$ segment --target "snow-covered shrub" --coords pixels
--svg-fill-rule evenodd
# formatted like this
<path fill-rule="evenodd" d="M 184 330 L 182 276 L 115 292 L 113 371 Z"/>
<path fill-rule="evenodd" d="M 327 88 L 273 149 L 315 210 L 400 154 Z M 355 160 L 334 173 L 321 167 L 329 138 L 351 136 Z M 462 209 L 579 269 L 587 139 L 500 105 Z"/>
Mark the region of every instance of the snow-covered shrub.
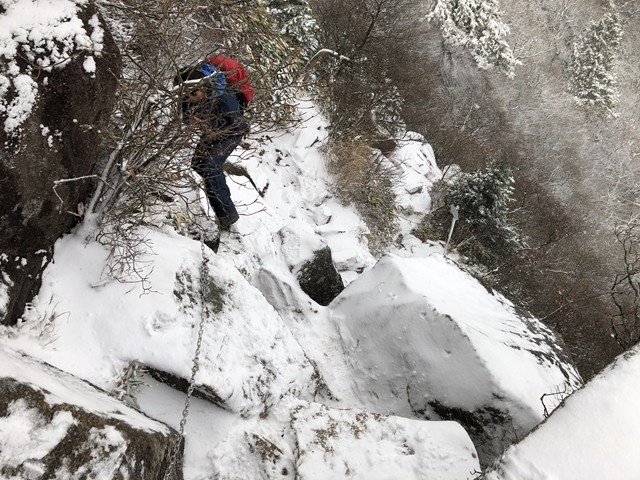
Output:
<path fill-rule="evenodd" d="M 174 85 L 174 79 L 179 69 L 202 61 L 212 53 L 223 53 L 238 59 L 245 65 L 256 93 L 247 114 L 251 121 L 253 134 L 258 133 L 260 128 L 281 128 L 293 125 L 296 120 L 294 100 L 299 74 L 305 63 L 305 50 L 297 33 L 293 34 L 278 22 L 279 16 L 270 15 L 264 2 L 257 0 L 246 2 L 231 2 L 192 0 L 177 3 L 167 0 L 151 3 L 141 0 L 133 0 L 124 4 L 104 5 L 103 14 L 112 25 L 125 60 L 116 110 L 107 135 L 101 181 L 87 209 L 89 214 L 100 221 L 99 239 L 112 248 L 118 261 L 113 265 L 112 272 L 122 271 L 124 279 L 130 277 L 129 272 L 144 280 L 144 274 L 139 275 L 135 260 L 141 241 L 136 237 L 137 226 L 148 221 L 163 209 L 170 214 L 173 200 L 185 203 L 195 229 L 208 235 L 211 231 L 196 199 L 191 193 L 196 189 L 190 166 L 190 156 L 199 136 L 198 130 L 179 121 L 180 92 Z M 301 3 L 298 9 L 286 9 L 287 15 L 280 20 L 287 23 L 308 19 Z"/>
<path fill-rule="evenodd" d="M 369 230 L 366 236 L 371 252 L 376 256 L 382 255 L 385 249 L 395 238 L 398 232 L 396 195 L 394 188 L 398 180 L 396 171 L 384 156 L 376 152 L 363 142 L 345 141 L 331 141 L 328 150 L 330 160 L 329 169 L 333 176 L 335 192 L 338 197 L 347 202 L 353 202 L 365 221 Z"/>
<path fill-rule="evenodd" d="M 497 0 L 436 0 L 433 10 L 427 15 L 427 19 L 438 23 L 446 43 L 452 46 L 459 46 L 469 50 L 479 68 L 486 69 L 494 66 L 505 72 L 508 76 L 513 77 L 516 66 L 520 63 L 514 56 L 511 48 L 505 39 L 509 32 L 509 28 L 502 19 L 502 14 Z"/>
<path fill-rule="evenodd" d="M 386 75 L 383 69 L 372 68 L 367 59 L 336 66 L 336 75 L 330 72 L 319 82 L 320 98 L 320 105 L 324 114 L 331 120 L 331 136 L 339 138 L 350 138 L 363 135 L 373 140 L 395 138 L 405 130 L 405 124 L 401 116 L 403 100 L 397 89 Z"/>
<path fill-rule="evenodd" d="M 267 10 L 275 19 L 280 28 L 281 33 L 286 37 L 290 39 L 291 43 L 302 50 L 305 58 L 309 58 L 318 47 L 317 36 L 317 24 L 313 16 L 307 0 L 266 0 Z"/>
<path fill-rule="evenodd" d="M 613 71 L 622 36 L 622 29 L 617 14 L 610 13 L 603 16 L 600 21 L 591 25 L 584 34 L 581 39 L 573 44 L 573 59 L 571 70 L 574 92 L 577 98 L 584 103 L 609 110 L 615 106 L 619 98 L 615 75 Z"/>
<path fill-rule="evenodd" d="M 425 220 L 438 238 L 444 240 L 449 231 L 452 218 L 449 210 L 453 205 L 457 208 L 459 219 L 455 226 L 452 237 L 453 245 L 457 245 L 459 251 L 485 264 L 492 264 L 500 254 L 522 245 L 524 241 L 519 231 L 512 221 L 512 216 L 514 197 L 514 180 L 508 166 L 502 163 L 494 162 L 483 169 L 473 172 L 460 172 L 450 181 L 441 181 L 435 187 L 434 198 L 438 206 Z"/>

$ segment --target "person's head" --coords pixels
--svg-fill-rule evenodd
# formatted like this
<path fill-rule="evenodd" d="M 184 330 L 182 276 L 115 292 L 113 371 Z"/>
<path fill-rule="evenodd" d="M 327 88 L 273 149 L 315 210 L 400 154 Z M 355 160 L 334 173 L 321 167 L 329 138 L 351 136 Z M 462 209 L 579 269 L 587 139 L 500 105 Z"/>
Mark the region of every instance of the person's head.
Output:
<path fill-rule="evenodd" d="M 174 80 L 176 85 L 182 84 L 183 94 L 183 100 L 191 103 L 203 101 L 207 96 L 205 88 L 198 80 L 204 79 L 205 75 L 197 66 L 195 67 L 187 67 L 180 70 Z"/>
<path fill-rule="evenodd" d="M 180 69 L 174 81 L 176 85 L 187 82 L 191 83 L 201 79 L 205 77 L 205 75 L 198 66 L 191 66 Z"/>

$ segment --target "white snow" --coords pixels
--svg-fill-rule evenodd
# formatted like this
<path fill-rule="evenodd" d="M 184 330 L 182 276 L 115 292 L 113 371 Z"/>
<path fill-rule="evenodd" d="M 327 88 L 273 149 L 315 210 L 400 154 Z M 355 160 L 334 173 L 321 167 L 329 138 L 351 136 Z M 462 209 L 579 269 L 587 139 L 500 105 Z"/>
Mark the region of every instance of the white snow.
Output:
<path fill-rule="evenodd" d="M 84 71 L 91 74 L 95 74 L 96 70 L 96 64 L 95 60 L 93 56 L 89 56 L 84 60 L 83 65 Z"/>
<path fill-rule="evenodd" d="M 96 388 L 71 375 L 67 375 L 34 361 L 0 345 L 0 378 L 12 378 L 20 382 L 25 383 L 42 392 L 47 403 L 51 405 L 65 403 L 79 407 L 96 414 L 121 419 L 136 428 L 148 431 L 165 433 L 169 430 L 161 424 L 143 415 L 107 394 L 96 394 Z M 89 359 L 82 359 L 85 363 Z"/>
<path fill-rule="evenodd" d="M 0 280 L 0 313 L 6 312 L 10 300 L 9 295 L 9 287 L 13 285 L 12 281 L 6 272 L 0 270 L 1 277 Z M 0 257 L 0 263 L 2 260 Z"/>
<path fill-rule="evenodd" d="M 170 217 L 139 230 L 145 251 L 138 264 L 145 281 L 125 276 L 116 281 L 106 275 L 109 251 L 79 229 L 56 242 L 53 260 L 44 272 L 42 286 L 18 327 L 0 328 L 0 342 L 110 391 L 131 361 L 189 379 L 201 321 L 204 333 L 195 383 L 217 395 L 220 406 L 192 397 L 186 429 L 185 479 L 282 478 L 452 479 L 473 478 L 480 468 L 474 446 L 459 423 L 418 420 L 410 405 L 438 398 L 463 409 L 479 408 L 497 396 L 531 429 L 542 416 L 539 397 L 567 382 L 573 388 L 580 382 L 574 372 L 555 368 L 556 355 L 543 344 L 550 334 L 541 327 L 531 330 L 503 297 L 491 294 L 442 255 L 442 245 L 423 244 L 409 232 L 430 205 L 429 188 L 441 175 L 431 149 L 421 136 L 409 133 L 389 159 L 402 179 L 396 194 L 406 213 L 399 220 L 403 238 L 379 263 L 362 239 L 368 228 L 355 209 L 333 196 L 322 150 L 327 124 L 310 101 L 299 101 L 302 125 L 291 132 L 275 132 L 251 138 L 252 149 L 238 148 L 231 160 L 247 168 L 264 197 L 242 176 L 228 179 L 242 218 L 223 238 L 217 255 L 177 232 Z M 521 444 L 510 449 L 493 479 L 638 478 L 632 441 L 623 445 L 617 438 L 638 438 L 640 428 L 636 410 L 640 361 L 637 355 L 623 360 L 569 400 Z M 83 69 L 95 74 L 95 56 L 102 50 L 103 32 L 96 17 L 91 18 L 89 34 L 76 15 L 85 0 L 3 1 L 5 11 L 0 17 L 0 57 L 9 64 L 0 81 L 0 108 L 7 132 L 16 131 L 37 100 L 37 85 L 29 73 L 20 71 L 13 57 L 19 52 L 46 69 L 64 65 L 73 49 L 87 50 Z M 160 424 L 106 395 L 98 400 L 88 394 L 89 386 L 74 377 L 41 373 L 32 362 L 0 347 L 0 374 L 41 388 L 50 403 L 69 402 L 124 418 L 149 431 L 165 430 Z M 74 422 L 70 415 L 59 414 L 38 440 L 28 432 L 43 419 L 18 400 L 0 420 L 0 462 L 9 466 L 30 462 L 36 477 L 39 459 Z M 328 307 L 319 306 L 302 292 L 296 280 L 297 269 L 325 244 L 348 288 Z M 145 376 L 137 398 L 143 412 L 178 429 L 186 396 Z M 119 433 L 106 428 L 91 432 L 96 447 L 119 457 L 125 444 Z M 64 478 L 112 477 L 108 461 L 104 471 L 62 472 Z M 627 461 L 606 462 L 622 451 Z M 0 309 L 8 289 L 0 283 Z M 406 393 L 409 379 L 415 393 Z"/>
<path fill-rule="evenodd" d="M 115 427 L 108 425 L 100 429 L 93 427 L 89 432 L 89 436 L 86 443 L 86 448 L 91 448 L 91 461 L 90 461 L 78 468 L 69 469 L 69 466 L 64 465 L 56 471 L 56 477 L 71 480 L 80 480 L 89 478 L 102 479 L 117 478 L 122 461 L 127 449 L 128 444 L 120 432 L 117 431 Z"/>
<path fill-rule="evenodd" d="M 637 440 L 640 436 L 640 411 L 637 407 L 640 402 L 640 346 L 636 346 L 587 384 L 584 388 L 568 398 L 543 424 L 518 444 L 509 448 L 494 470 L 487 474 L 486 480 L 535 480 L 640 479 L 640 458 L 637 454 Z"/>
<path fill-rule="evenodd" d="M 82 229 L 57 241 L 53 261 L 44 272 L 42 286 L 20 325 L 7 330 L 0 341 L 109 390 L 121 372 L 132 360 L 189 379 L 201 316 L 205 315 L 204 333 L 196 384 L 209 387 L 222 399 L 223 409 L 195 398 L 186 429 L 185 474 L 188 479 L 208 478 L 206 472 L 217 471 L 233 479 L 234 470 L 249 468 L 246 478 L 264 478 L 268 463 L 255 452 L 264 437 L 282 449 L 282 462 L 294 476 L 294 461 L 302 462 L 305 478 L 342 478 L 342 464 L 368 478 L 392 478 L 398 470 L 406 478 L 421 478 L 426 468 L 439 473 L 433 478 L 454 479 L 479 468 L 474 447 L 463 429 L 453 422 L 432 422 L 383 416 L 357 408 L 364 403 L 343 404 L 328 391 L 346 392 L 351 381 L 343 360 L 336 363 L 330 354 L 342 348 L 326 307 L 319 306 L 301 291 L 294 272 L 317 249 L 329 244 L 343 277 L 353 282 L 376 263 L 359 234 L 367 228 L 352 207 L 342 204 L 328 192 L 328 179 L 321 150 L 325 123 L 309 102 L 300 104 L 305 126 L 292 133 L 273 135 L 277 140 L 254 139 L 264 150 L 264 156 L 251 156 L 240 148 L 232 160 L 245 166 L 261 189 L 269 183 L 264 199 L 243 178 L 233 177 L 229 181 L 242 218 L 223 238 L 218 254 L 202 248 L 198 242 L 177 234 L 170 219 L 140 231 L 149 252 L 137 260 L 141 275 L 148 275 L 145 285 L 126 276 L 121 282 L 109 280 L 104 269 L 110 251 L 94 241 L 87 242 Z M 137 398 L 142 410 L 178 429 L 185 395 L 145 377 L 145 382 L 161 393 L 152 396 L 146 386 Z M 424 160 L 430 149 L 416 145 L 416 163 L 407 158 L 397 166 L 416 172 L 412 184 L 424 182 L 423 201 L 430 181 L 418 172 L 430 175 L 434 163 Z M 306 425 L 313 416 L 320 422 L 343 426 L 327 439 L 333 449 L 323 452 L 313 440 L 314 427 Z M 203 257 L 207 259 L 207 305 L 203 310 L 199 297 Z M 352 438 L 350 425 L 365 419 L 366 431 Z M 318 393 L 316 367 L 326 382 L 325 393 Z M 294 444 L 303 440 L 309 444 L 302 458 Z M 331 212 L 316 224 L 318 208 Z"/>
<path fill-rule="evenodd" d="M 351 284 L 330 306 L 332 320 L 340 335 L 348 364 L 358 373 L 353 376 L 357 394 L 372 399 L 371 409 L 408 416 L 412 408 L 422 410 L 433 400 L 451 407 L 472 411 L 490 405 L 512 412 L 516 430 L 527 432 L 543 419 L 543 407 L 539 400 L 542 395 L 566 384 L 570 392 L 581 384 L 579 374 L 568 365 L 565 371 L 557 366 L 562 363 L 547 344 L 554 336 L 538 321 L 533 332 L 515 312 L 511 304 L 500 295 L 492 295 L 477 281 L 436 252 L 426 257 L 413 256 L 408 258 L 385 256 L 373 269 Z"/>
<path fill-rule="evenodd" d="M 171 232 L 148 230 L 145 235 L 155 254 L 139 258 L 139 264 L 148 266 L 150 292 L 145 293 L 142 282 L 102 282 L 102 270 L 109 252 L 96 242 L 85 244 L 80 234 L 66 236 L 57 243 L 55 259 L 44 275 L 42 287 L 28 315 L 32 320 L 25 323 L 14 341 L 19 344 L 24 335 L 30 336 L 38 319 L 55 317 L 63 312 L 71 312 L 57 321 L 52 344 L 49 334 L 41 338 L 39 347 L 22 346 L 34 355 L 107 389 L 112 388 L 117 373 L 129 362 L 135 360 L 162 371 L 189 378 L 202 310 L 199 295 L 202 282 L 198 276 L 202 260 L 202 249 L 198 242 Z M 273 308 L 226 260 L 207 249 L 208 271 L 205 294 L 211 302 L 212 311 L 205 313 L 203 349 L 197 380 L 199 384 L 212 386 L 230 409 L 245 414 L 258 412 L 290 389 L 309 393 L 313 370 L 299 345 L 282 323 Z"/>
<path fill-rule="evenodd" d="M 0 417 L 0 465 L 12 467 L 18 466 L 27 461 L 34 462 L 43 458 L 65 437 L 69 428 L 76 423 L 71 413 L 64 411 L 56 412 L 51 420 L 47 421 L 35 408 L 29 408 L 25 400 L 16 400 L 8 405 L 6 416 Z"/>
<path fill-rule="evenodd" d="M 407 472 L 401 478 L 426 478 L 430 479 L 467 478 L 477 467 L 473 457 L 474 452 L 462 427 L 453 422 L 425 422 L 397 417 L 378 416 L 352 410 L 330 409 L 324 405 L 312 404 L 295 412 L 293 425 L 297 435 L 297 443 L 302 453 L 297 467 L 300 479 L 339 479 L 349 476 L 356 478 L 397 479 L 400 472 Z"/>
<path fill-rule="evenodd" d="M 102 51 L 103 31 L 96 15 L 89 21 L 92 30 L 89 34 L 77 15 L 80 9 L 87 5 L 87 0 L 15 0 L 0 2 L 4 11 L 0 16 L 0 60 L 5 64 L 5 74 L 0 74 L 0 114 L 4 115 L 4 130 L 8 133 L 14 133 L 30 114 L 37 100 L 38 88 L 31 67 L 26 71 L 21 71 L 16 60 L 17 55 L 23 57 L 30 63 L 47 71 L 53 68 L 61 68 L 69 62 L 73 53 L 78 50 L 87 50 L 98 54 Z M 90 63 L 85 62 L 85 71 L 92 73 Z"/>

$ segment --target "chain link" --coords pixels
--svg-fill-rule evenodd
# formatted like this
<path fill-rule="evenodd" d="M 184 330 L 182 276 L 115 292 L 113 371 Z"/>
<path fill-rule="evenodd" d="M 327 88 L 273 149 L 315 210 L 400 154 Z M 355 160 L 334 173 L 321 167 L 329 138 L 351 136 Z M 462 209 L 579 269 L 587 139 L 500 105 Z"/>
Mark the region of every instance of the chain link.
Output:
<path fill-rule="evenodd" d="M 196 346 L 194 354 L 190 378 L 181 420 L 179 426 L 179 437 L 173 447 L 170 457 L 169 463 L 164 473 L 163 480 L 168 480 L 170 476 L 174 471 L 177 464 L 181 441 L 184 439 L 184 433 L 189 413 L 190 403 L 195 387 L 195 379 L 200 366 L 199 359 L 204 333 L 204 326 L 206 318 L 205 309 L 205 283 L 208 276 L 208 270 L 207 265 L 209 260 L 205 252 L 205 245 L 202 231 L 200 234 L 200 241 L 202 260 L 200 267 L 200 293 L 201 315 Z"/>

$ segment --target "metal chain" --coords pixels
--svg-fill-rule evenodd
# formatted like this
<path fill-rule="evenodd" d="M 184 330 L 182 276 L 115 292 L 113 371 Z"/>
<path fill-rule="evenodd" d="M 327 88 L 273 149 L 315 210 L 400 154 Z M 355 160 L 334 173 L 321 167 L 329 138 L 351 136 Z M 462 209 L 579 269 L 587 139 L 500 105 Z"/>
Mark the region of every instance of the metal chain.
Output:
<path fill-rule="evenodd" d="M 207 265 L 209 260 L 205 252 L 205 245 L 202 231 L 200 234 L 200 241 L 202 261 L 200 268 L 200 293 L 201 315 L 197 341 L 193 361 L 190 378 L 181 420 L 179 426 L 179 437 L 173 447 L 168 466 L 164 473 L 163 480 L 168 480 L 170 474 L 174 471 L 178 456 L 181 441 L 184 437 L 184 433 L 189 413 L 190 403 L 193 392 L 195 388 L 195 378 L 199 369 L 199 359 L 204 332 L 204 327 L 206 316 L 204 311 L 205 307 L 205 281 L 208 277 L 208 270 Z"/>

